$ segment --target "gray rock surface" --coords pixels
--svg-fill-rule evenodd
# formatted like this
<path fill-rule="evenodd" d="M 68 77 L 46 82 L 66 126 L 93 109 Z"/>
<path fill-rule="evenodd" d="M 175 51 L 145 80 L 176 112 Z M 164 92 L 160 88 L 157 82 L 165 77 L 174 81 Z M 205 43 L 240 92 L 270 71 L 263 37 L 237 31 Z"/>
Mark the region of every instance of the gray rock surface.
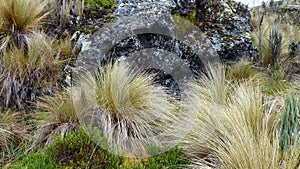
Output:
<path fill-rule="evenodd" d="M 250 32 L 250 23 L 251 15 L 248 7 L 241 3 L 231 0 L 196 0 L 196 23 L 201 30 L 208 36 L 214 46 L 215 49 L 218 53 L 221 59 L 228 61 L 236 61 L 243 57 L 247 57 L 251 59 L 255 58 L 258 54 L 258 50 L 252 43 Z"/>
<path fill-rule="evenodd" d="M 179 2 L 170 0 L 152 1 L 141 0 L 127 1 L 119 0 L 115 14 L 119 17 L 116 21 L 107 26 L 102 28 L 91 37 L 88 41 L 84 43 L 83 49 L 80 53 L 78 59 L 78 65 L 92 71 L 98 66 L 106 63 L 111 60 L 113 61 L 126 59 L 140 68 L 148 71 L 152 73 L 158 73 L 160 84 L 171 88 L 176 96 L 179 92 L 180 84 L 184 84 L 186 80 L 193 78 L 198 75 L 204 68 L 204 63 L 218 61 L 218 56 L 211 43 L 203 33 L 195 26 L 186 20 L 179 17 L 175 17 L 171 15 L 172 11 L 176 9 L 180 10 L 178 6 Z M 187 10 L 182 10 L 184 12 Z"/>
<path fill-rule="evenodd" d="M 115 15 L 119 17 L 126 16 L 133 14 L 135 14 L 142 11 L 160 11 L 184 14 L 186 14 L 194 10 L 194 1 L 196 0 L 116 0 L 117 4 L 117 8 L 115 12 Z"/>

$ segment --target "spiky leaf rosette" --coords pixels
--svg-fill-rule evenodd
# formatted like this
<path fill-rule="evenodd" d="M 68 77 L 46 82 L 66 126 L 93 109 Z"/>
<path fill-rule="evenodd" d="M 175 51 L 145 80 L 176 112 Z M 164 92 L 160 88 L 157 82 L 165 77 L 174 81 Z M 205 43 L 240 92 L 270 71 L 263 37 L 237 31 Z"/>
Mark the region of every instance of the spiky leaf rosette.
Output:
<path fill-rule="evenodd" d="M 27 55 L 22 50 L 15 46 L 10 49 L 5 51 L 0 59 L 0 93 L 1 103 L 4 108 L 12 107 L 16 106 L 20 110 L 25 110 L 30 103 L 35 102 L 37 96 L 44 94 L 51 91 L 58 86 L 58 82 L 62 76 L 62 69 L 63 65 L 59 57 L 59 48 L 56 42 L 52 40 L 44 34 L 40 33 L 38 34 L 34 34 L 34 38 L 31 39 Z"/>
<path fill-rule="evenodd" d="M 96 127 L 101 135 L 107 139 L 109 144 L 97 140 L 98 143 L 114 152 L 120 150 L 131 156 L 143 156 L 147 145 L 156 144 L 160 144 L 159 134 L 165 131 L 173 122 L 177 120 L 176 111 L 176 107 L 174 103 L 163 87 L 155 85 L 153 79 L 154 76 L 140 72 L 130 68 L 130 65 L 124 62 L 120 62 L 113 65 L 109 64 L 106 68 L 101 67 L 97 72 L 96 78 L 87 72 L 79 74 L 76 85 L 74 85 L 73 95 L 76 109 L 82 122 L 86 126 L 90 125 Z"/>
<path fill-rule="evenodd" d="M 14 44 L 23 49 L 28 47 L 28 35 L 33 31 L 40 25 L 42 20 L 47 14 L 44 9 L 47 2 L 44 0 L 0 0 L 0 51 L 2 51 L 10 44 Z"/>
<path fill-rule="evenodd" d="M 294 93 L 290 92 L 289 92 L 286 97 L 286 110 L 284 110 L 281 114 L 279 129 L 281 150 L 284 152 L 291 146 L 297 143 L 299 139 L 299 117 L 300 113 L 299 112 L 300 110 L 299 99 Z"/>
<path fill-rule="evenodd" d="M 275 67 L 278 61 L 278 57 L 280 56 L 282 49 L 282 34 L 278 28 L 277 27 L 273 27 L 271 30 L 269 37 L 269 48 L 271 55 L 272 66 L 273 64 Z"/>

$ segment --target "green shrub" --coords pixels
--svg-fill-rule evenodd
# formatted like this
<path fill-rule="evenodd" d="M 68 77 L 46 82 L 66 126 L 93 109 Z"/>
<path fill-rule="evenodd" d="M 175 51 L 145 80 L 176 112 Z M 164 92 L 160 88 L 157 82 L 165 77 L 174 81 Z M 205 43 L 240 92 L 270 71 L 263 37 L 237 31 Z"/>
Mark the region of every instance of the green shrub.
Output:
<path fill-rule="evenodd" d="M 152 154 L 156 154 L 160 149 L 155 146 L 148 149 L 149 157 L 143 159 L 119 156 L 111 153 L 103 149 L 93 142 L 82 127 L 80 127 L 79 130 L 71 133 L 68 133 L 64 139 L 58 134 L 53 144 L 45 148 L 45 152 L 40 152 L 34 153 L 22 158 L 19 163 L 12 165 L 12 168 L 18 169 L 29 168 L 76 168 L 98 168 L 113 169 L 117 168 L 126 169 L 140 169 L 147 168 L 151 169 L 164 168 L 180 168 L 190 163 L 186 159 L 185 153 L 180 149 L 176 147 L 164 153 L 151 157 L 149 156 Z"/>
<path fill-rule="evenodd" d="M 54 169 L 58 168 L 56 161 L 55 161 L 51 155 L 44 153 L 40 152 L 42 153 L 34 153 L 22 159 L 20 164 L 14 165 L 10 168 L 15 169 L 39 169 L 37 168 L 44 169 Z"/>
<path fill-rule="evenodd" d="M 17 169 L 34 168 L 50 169 L 55 168 L 110 168 L 112 169 L 119 168 L 123 162 L 123 157 L 116 156 L 102 149 L 91 140 L 82 127 L 80 127 L 79 130 L 71 133 L 67 133 L 65 138 L 62 138 L 61 135 L 57 135 L 53 144 L 46 146 L 45 150 L 41 152 L 37 152 L 21 158 L 20 162 L 13 165 L 11 167 Z"/>
<path fill-rule="evenodd" d="M 189 164 L 190 164 L 185 153 L 180 149 L 177 147 L 175 147 L 163 153 L 153 156 L 150 154 L 157 154 L 157 152 L 162 152 L 158 146 L 152 146 L 152 147 L 148 149 L 149 157 L 145 158 L 134 158 L 126 157 L 122 166 L 122 168 L 127 169 L 141 169 L 148 168 L 146 169 L 175 168 L 183 168 Z"/>
<path fill-rule="evenodd" d="M 54 143 L 51 147 L 47 148 L 46 153 L 55 155 L 56 160 L 60 166 L 64 166 L 66 167 L 71 166 L 75 168 L 120 168 L 120 166 L 123 162 L 123 157 L 116 156 L 103 149 L 93 142 L 81 126 L 77 132 L 67 133 L 65 139 L 58 135 Z"/>
<path fill-rule="evenodd" d="M 177 147 L 176 147 L 166 152 L 150 158 L 148 162 L 148 165 L 146 165 L 146 168 L 152 169 L 163 168 L 181 168 L 189 164 L 189 161 L 187 160 L 186 155 L 182 150 Z"/>

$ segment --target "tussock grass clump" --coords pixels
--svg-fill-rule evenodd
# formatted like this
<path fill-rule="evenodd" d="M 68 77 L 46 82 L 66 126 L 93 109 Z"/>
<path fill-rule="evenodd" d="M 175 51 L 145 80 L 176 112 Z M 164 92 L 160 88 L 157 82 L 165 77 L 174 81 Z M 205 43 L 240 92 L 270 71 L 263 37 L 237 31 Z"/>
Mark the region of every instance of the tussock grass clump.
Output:
<path fill-rule="evenodd" d="M 28 45 L 29 35 L 40 25 L 47 14 L 44 9 L 46 2 L 45 0 L 1 0 L 0 3 L 0 51 L 2 52 L 7 46 L 16 45 L 22 49 L 26 49 Z"/>
<path fill-rule="evenodd" d="M 187 96 L 196 96 L 200 97 L 205 100 L 218 104 L 224 104 L 231 89 L 231 87 L 226 78 L 226 71 L 224 66 L 220 64 L 210 64 L 209 66 L 208 64 L 206 74 L 203 74 L 201 78 L 195 83 L 191 84 L 191 88 L 195 89 L 195 91 L 191 93 L 188 93 Z"/>
<path fill-rule="evenodd" d="M 79 121 L 74 108 L 73 103 L 71 92 L 64 91 L 60 92 L 57 92 L 52 96 L 47 96 L 41 97 L 37 103 L 37 110 L 32 114 L 34 121 L 38 124 L 38 129 L 35 135 L 34 140 L 34 145 L 42 145 L 43 143 L 50 144 L 53 142 L 53 138 L 58 134 L 65 138 L 66 133 L 73 131 L 78 129 L 79 125 Z"/>
<path fill-rule="evenodd" d="M 154 84 L 154 76 L 136 71 L 130 68 L 130 64 L 123 62 L 113 64 L 109 64 L 106 68 L 102 67 L 96 72 L 96 79 L 89 73 L 81 74 L 77 80 L 79 85 L 75 85 L 73 92 L 76 109 L 80 112 L 87 112 L 88 115 L 79 114 L 86 124 L 91 124 L 97 127 L 103 136 L 105 135 L 110 142 L 116 144 L 116 149 L 120 149 L 125 152 L 131 155 L 142 155 L 145 151 L 145 145 L 160 144 L 156 139 L 155 136 L 163 131 L 176 120 L 176 108 L 174 102 L 162 87 Z M 91 99 L 85 96 L 93 96 Z"/>
<path fill-rule="evenodd" d="M 262 91 L 267 94 L 276 96 L 275 95 L 286 92 L 291 88 L 293 87 L 292 82 L 292 75 L 293 69 L 289 62 L 284 60 L 280 60 L 277 68 L 275 68 L 268 70 L 268 71 L 262 79 Z"/>
<path fill-rule="evenodd" d="M 178 128 L 178 131 L 181 131 L 183 133 L 190 132 L 185 141 L 184 140 L 184 147 L 187 148 L 186 151 L 191 153 L 198 157 L 204 157 L 208 155 L 211 151 L 209 147 L 206 147 L 205 139 L 201 140 L 200 135 L 203 135 L 207 133 L 202 133 L 202 129 L 203 125 L 207 125 L 200 120 L 205 120 L 204 117 L 209 115 L 210 111 L 215 113 L 210 114 L 216 118 L 217 118 L 219 114 L 215 114 L 218 112 L 215 112 L 218 108 L 222 108 L 226 103 L 231 90 L 232 90 L 231 85 L 226 79 L 225 70 L 225 66 L 218 64 L 216 65 L 209 65 L 207 68 L 207 74 L 203 74 L 199 80 L 195 83 L 191 83 L 189 89 L 186 94 L 188 97 L 183 101 L 183 105 L 187 105 L 187 108 L 185 108 L 185 113 L 191 115 L 195 114 L 196 119 L 194 122 L 194 126 L 192 129 Z M 212 121 L 210 127 L 215 128 Z M 185 145 L 189 145 L 191 146 L 185 147 Z"/>
<path fill-rule="evenodd" d="M 0 165 L 1 167 L 1 162 L 4 161 L 8 160 L 12 155 L 13 151 L 14 151 L 20 146 L 23 141 L 27 141 L 29 140 L 28 136 L 29 137 L 25 123 L 22 121 L 22 117 L 19 113 L 12 110 L 9 110 L 5 111 L 0 111 L 0 150 L 1 154 L 0 159 Z"/>
<path fill-rule="evenodd" d="M 28 47 L 28 53 L 26 54 L 20 49 L 16 46 L 12 46 L 11 49 L 5 51 L 0 59 L 0 96 L 1 100 L 0 102 L 4 108 L 15 107 L 20 110 L 24 110 L 28 109 L 32 102 L 36 102 L 36 97 L 42 95 L 46 93 L 51 93 L 53 89 L 59 87 L 58 83 L 62 77 L 62 73 L 63 65 L 60 59 L 60 49 L 55 41 L 52 40 L 44 34 L 40 33 L 38 34 L 34 34 L 34 38 L 32 38 Z"/>
<path fill-rule="evenodd" d="M 192 129 L 183 146 L 188 153 L 193 164 L 191 168 L 246 168 L 250 169 L 277 168 L 295 168 L 300 166 L 296 161 L 299 160 L 299 153 L 296 152 L 298 146 L 289 148 L 286 155 L 282 159 L 279 137 L 276 133 L 279 125 L 280 113 L 284 108 L 281 100 L 273 99 L 268 99 L 262 92 L 259 86 L 250 82 L 245 82 L 237 84 L 231 83 L 220 83 L 216 85 L 230 86 L 235 89 L 230 91 L 226 96 L 223 102 L 216 104 L 215 99 L 209 99 L 202 93 L 207 93 L 216 80 L 215 78 L 211 77 L 210 78 L 204 77 L 205 80 L 208 80 L 212 83 L 202 83 L 202 79 L 191 88 L 189 92 L 189 101 L 185 104 L 190 104 L 190 113 L 196 113 L 197 117 L 194 128 Z M 209 72 L 217 72 L 221 67 L 208 69 Z M 220 93 L 220 95 L 229 92 L 225 88 Z"/>
<path fill-rule="evenodd" d="M 227 70 L 226 74 L 228 79 L 233 81 L 236 82 L 241 82 L 251 80 L 261 81 L 263 74 L 261 71 L 260 73 L 258 69 L 253 67 L 253 63 L 246 58 L 242 58 L 241 60 L 234 65 L 228 67 Z"/>

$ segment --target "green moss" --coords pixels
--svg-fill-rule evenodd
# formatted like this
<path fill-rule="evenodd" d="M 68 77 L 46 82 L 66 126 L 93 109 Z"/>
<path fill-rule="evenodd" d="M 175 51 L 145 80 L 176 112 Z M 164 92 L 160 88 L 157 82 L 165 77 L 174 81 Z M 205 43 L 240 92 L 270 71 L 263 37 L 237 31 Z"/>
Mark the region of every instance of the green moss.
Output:
<path fill-rule="evenodd" d="M 20 164 L 14 165 L 10 167 L 13 169 L 35 169 L 39 168 L 43 169 L 45 168 L 50 169 L 54 169 L 58 168 L 57 164 L 55 160 L 52 156 L 46 153 L 35 153 L 26 157 L 21 160 Z"/>
<path fill-rule="evenodd" d="M 82 127 L 77 131 L 72 133 L 68 133 L 65 138 L 60 137 L 62 136 L 57 136 L 53 146 L 49 147 L 46 151 L 47 154 L 56 154 L 56 159 L 59 163 L 60 166 L 70 167 L 71 166 L 74 168 L 120 168 L 120 166 L 123 162 L 124 157 L 117 156 L 103 149 L 91 140 L 88 134 L 87 135 L 85 131 Z"/>
<path fill-rule="evenodd" d="M 149 151 L 148 152 L 150 157 L 140 159 L 126 158 L 123 165 L 122 164 L 122 169 L 153 169 L 170 168 L 175 169 L 180 168 L 184 168 L 184 165 L 186 165 L 190 164 L 185 154 L 182 150 L 177 147 L 175 147 L 166 152 L 156 155 L 155 154 L 158 152 L 160 152 L 160 148 L 156 146 L 154 146 L 147 150 Z M 155 155 L 156 156 L 150 156 L 152 155 L 150 154 Z"/>
<path fill-rule="evenodd" d="M 116 6 L 116 4 L 114 0 L 87 0 L 88 3 L 92 5 L 98 6 L 99 7 L 101 6 L 105 8 L 111 8 Z"/>
<path fill-rule="evenodd" d="M 163 168 L 180 168 L 185 165 L 189 164 L 189 162 L 186 157 L 185 153 L 180 149 L 177 147 L 175 147 L 164 153 L 158 155 L 151 158 L 150 159 L 146 168 L 152 169 Z"/>
<path fill-rule="evenodd" d="M 15 164 L 12 168 L 18 169 L 29 168 L 50 168 L 48 169 L 57 168 L 95 168 L 99 169 L 103 168 L 108 169 L 113 169 L 117 168 L 126 169 L 142 169 L 147 168 L 151 169 L 164 168 L 180 168 L 181 165 L 189 164 L 183 151 L 176 147 L 164 153 L 151 157 L 150 158 L 151 154 L 155 154 L 155 152 L 160 151 L 158 147 L 154 146 L 148 149 L 149 158 L 139 159 L 129 158 L 116 155 L 109 152 L 103 149 L 96 144 L 91 140 L 89 136 L 81 126 L 78 131 L 67 134 L 65 138 L 62 138 L 59 134 L 56 138 L 52 146 L 47 147 L 44 152 L 40 152 L 34 153 L 25 157 Z"/>

